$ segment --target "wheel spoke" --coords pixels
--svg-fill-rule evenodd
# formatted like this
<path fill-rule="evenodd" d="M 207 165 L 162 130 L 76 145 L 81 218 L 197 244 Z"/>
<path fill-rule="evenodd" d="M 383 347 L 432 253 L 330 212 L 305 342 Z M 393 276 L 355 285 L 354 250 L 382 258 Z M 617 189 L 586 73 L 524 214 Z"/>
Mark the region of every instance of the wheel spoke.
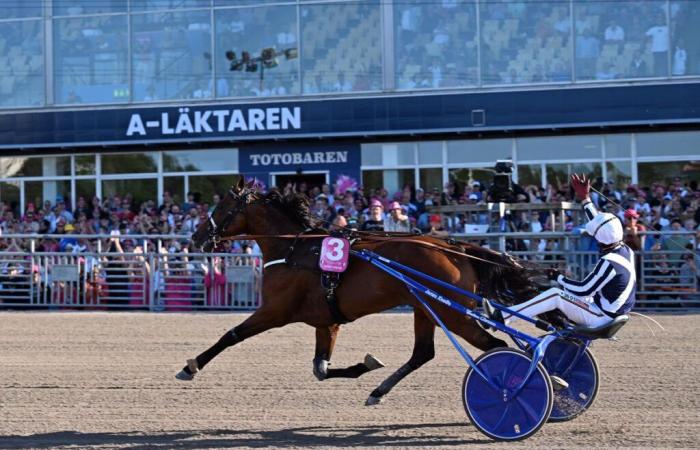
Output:
<path fill-rule="evenodd" d="M 508 417 L 511 408 L 511 404 L 509 401 L 506 405 L 500 418 L 497 422 L 492 428 L 494 431 L 499 429 L 506 417 Z"/>
<path fill-rule="evenodd" d="M 522 399 L 519 394 L 515 399 L 526 414 L 532 420 L 532 424 L 536 424 L 540 418 L 538 414 L 532 407 L 529 403 Z"/>

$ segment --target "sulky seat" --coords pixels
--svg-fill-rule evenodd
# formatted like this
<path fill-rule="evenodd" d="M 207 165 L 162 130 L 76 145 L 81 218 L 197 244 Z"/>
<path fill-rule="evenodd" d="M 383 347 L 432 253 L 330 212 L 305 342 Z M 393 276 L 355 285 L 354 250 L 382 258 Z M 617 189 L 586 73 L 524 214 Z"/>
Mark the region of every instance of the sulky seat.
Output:
<path fill-rule="evenodd" d="M 574 327 L 573 332 L 578 335 L 591 339 L 611 339 L 620 329 L 624 325 L 629 321 L 629 315 L 620 315 L 612 320 L 612 321 L 602 326 L 596 327 L 588 327 L 580 326 Z"/>

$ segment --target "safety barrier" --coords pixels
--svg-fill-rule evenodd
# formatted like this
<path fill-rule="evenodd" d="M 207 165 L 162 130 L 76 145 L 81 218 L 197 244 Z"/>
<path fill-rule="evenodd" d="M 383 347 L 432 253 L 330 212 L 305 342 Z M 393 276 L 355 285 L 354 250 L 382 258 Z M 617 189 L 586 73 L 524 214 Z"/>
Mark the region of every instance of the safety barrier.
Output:
<path fill-rule="evenodd" d="M 169 251 L 163 243 L 173 240 L 173 236 L 129 236 L 129 239 L 143 239 L 142 251 L 134 253 L 103 251 L 73 253 L 33 251 L 40 237 L 28 235 L 4 235 L 0 240 L 27 239 L 28 251 L 0 251 L 0 307 L 46 307 L 50 308 L 137 309 L 157 311 L 218 310 L 253 310 L 261 305 L 262 261 L 260 255 L 240 254 L 210 254 Z M 698 249 L 698 236 L 691 232 L 648 233 L 640 233 L 640 245 L 646 249 L 636 252 L 638 308 L 700 308 L 697 268 L 700 264 L 699 251 L 684 249 L 685 242 L 693 249 Z M 546 232 L 542 233 L 494 233 L 453 235 L 455 239 L 474 243 L 510 253 L 523 259 L 558 268 L 581 280 L 591 271 L 599 256 L 590 238 L 573 233 Z M 111 236 L 73 236 L 77 239 L 107 239 Z"/>
<path fill-rule="evenodd" d="M 642 309 L 693 308 L 700 308 L 700 295 L 699 282 L 700 252 L 698 248 L 698 233 L 685 231 L 643 232 L 638 233 L 640 250 L 636 251 L 635 263 L 637 275 L 637 307 Z M 502 233 L 464 234 L 452 235 L 455 239 L 488 247 L 501 251 L 506 251 L 520 258 L 565 271 L 573 278 L 582 279 L 591 271 L 600 256 L 591 238 L 579 233 L 544 232 L 540 233 Z M 687 242 L 688 248 L 681 244 Z"/>
<path fill-rule="evenodd" d="M 261 300 L 261 257 L 245 254 L 159 253 L 48 253 L 0 252 L 0 307 L 47 307 L 53 309 L 137 309 L 157 311 L 178 311 L 215 309 L 238 310 L 251 310 L 259 307 Z"/>

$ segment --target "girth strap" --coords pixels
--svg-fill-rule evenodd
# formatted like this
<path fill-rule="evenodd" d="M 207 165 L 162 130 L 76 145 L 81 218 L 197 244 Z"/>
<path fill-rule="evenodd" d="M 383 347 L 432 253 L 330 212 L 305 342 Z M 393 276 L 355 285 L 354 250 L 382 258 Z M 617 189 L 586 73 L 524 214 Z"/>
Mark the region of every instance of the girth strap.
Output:
<path fill-rule="evenodd" d="M 343 324 L 351 322 L 340 310 L 338 300 L 335 291 L 340 282 L 339 274 L 334 273 L 324 272 L 321 277 L 322 285 L 326 292 L 325 297 L 327 305 L 335 323 L 338 324 Z"/>

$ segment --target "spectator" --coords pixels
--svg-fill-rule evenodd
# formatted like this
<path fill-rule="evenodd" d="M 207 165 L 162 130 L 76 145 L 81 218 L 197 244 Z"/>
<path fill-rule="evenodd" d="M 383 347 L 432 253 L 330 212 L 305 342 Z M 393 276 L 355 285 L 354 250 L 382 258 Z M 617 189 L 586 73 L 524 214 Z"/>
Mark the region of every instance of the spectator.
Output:
<path fill-rule="evenodd" d="M 676 45 L 673 57 L 673 62 L 672 75 L 679 76 L 685 75 L 686 73 L 687 52 L 686 52 L 683 39 L 679 38 Z"/>
<path fill-rule="evenodd" d="M 610 21 L 609 26 L 605 29 L 604 38 L 606 42 L 621 43 L 625 38 L 625 34 L 623 28 L 617 24 L 614 19 Z"/>
<path fill-rule="evenodd" d="M 202 264 L 202 268 L 204 273 L 204 282 L 206 289 L 206 306 L 219 308 L 228 306 L 228 301 L 226 295 L 226 284 L 227 282 L 224 270 L 224 263 L 221 257 L 215 256 L 211 261 L 212 270 L 210 272 L 210 266 L 205 263 Z"/>
<path fill-rule="evenodd" d="M 384 231 L 395 232 L 410 232 L 411 228 L 410 222 L 408 216 L 404 215 L 401 206 L 398 202 L 394 201 L 389 205 L 389 216 L 384 221 Z"/>
<path fill-rule="evenodd" d="M 384 231 L 384 219 L 383 206 L 381 202 L 377 199 L 373 199 L 370 203 L 369 208 L 369 214 L 366 220 L 361 224 L 360 229 L 362 231 Z"/>
<path fill-rule="evenodd" d="M 666 21 L 664 17 L 659 16 L 656 20 L 656 22 L 662 25 L 656 25 L 648 29 L 645 34 L 651 39 L 651 50 L 654 60 L 654 76 L 661 77 L 668 76 L 668 63 L 667 56 L 669 49 L 669 32 L 668 27 L 665 23 Z"/>
<path fill-rule="evenodd" d="M 639 233 L 646 231 L 646 228 L 638 222 L 639 215 L 635 209 L 629 209 L 624 212 L 625 225 L 624 232 L 624 243 L 630 247 L 633 251 L 640 251 L 642 248 L 641 241 Z"/>
<path fill-rule="evenodd" d="M 629 76 L 639 78 L 648 76 L 648 70 L 645 59 L 644 61 L 641 51 L 637 50 L 634 54 L 630 64 L 629 71 Z"/>

